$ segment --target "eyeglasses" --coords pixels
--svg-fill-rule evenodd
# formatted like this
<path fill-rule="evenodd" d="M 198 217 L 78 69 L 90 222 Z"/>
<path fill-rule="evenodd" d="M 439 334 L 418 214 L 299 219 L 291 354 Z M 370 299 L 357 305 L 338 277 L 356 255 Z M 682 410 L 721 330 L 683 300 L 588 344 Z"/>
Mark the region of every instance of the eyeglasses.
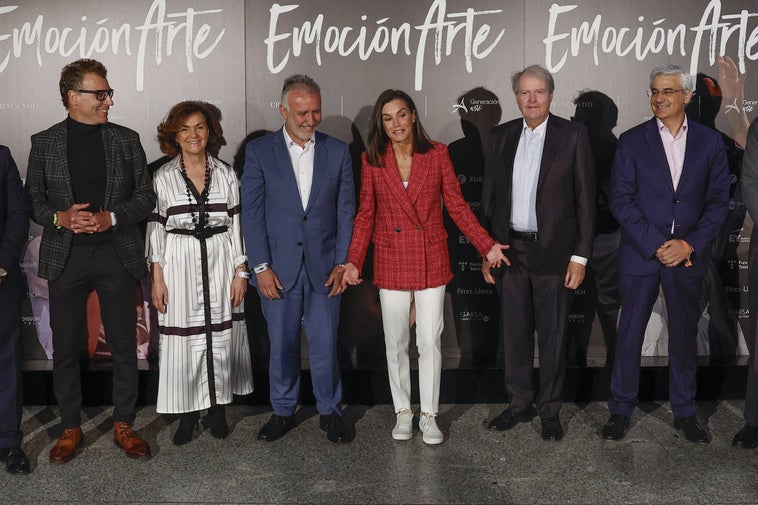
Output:
<path fill-rule="evenodd" d="M 101 102 L 106 100 L 108 97 L 112 98 L 114 93 L 114 89 L 110 89 L 100 90 L 93 90 L 81 89 L 75 90 L 80 93 L 85 93 L 94 94 L 97 100 Z"/>
<path fill-rule="evenodd" d="M 647 90 L 645 94 L 649 97 L 655 97 L 661 95 L 665 97 L 669 97 L 677 92 L 684 92 L 689 91 L 684 89 L 678 89 L 666 88 L 661 90 L 655 89 Z"/>

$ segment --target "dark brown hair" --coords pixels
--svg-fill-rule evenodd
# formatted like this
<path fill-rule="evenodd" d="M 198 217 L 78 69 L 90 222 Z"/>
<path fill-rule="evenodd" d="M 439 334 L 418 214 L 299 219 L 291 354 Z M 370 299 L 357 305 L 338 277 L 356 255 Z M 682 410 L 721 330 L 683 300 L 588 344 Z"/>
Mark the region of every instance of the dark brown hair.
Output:
<path fill-rule="evenodd" d="M 67 110 L 69 106 L 68 91 L 80 89 L 85 75 L 91 73 L 103 78 L 107 78 L 107 70 L 105 66 L 97 60 L 91 59 L 80 59 L 64 66 L 61 72 L 59 86 L 62 102 Z"/>
<path fill-rule="evenodd" d="M 432 148 L 431 140 L 422 125 L 414 102 L 408 94 L 401 90 L 387 89 L 380 94 L 376 102 L 370 119 L 367 150 L 367 160 L 372 166 L 384 167 L 384 157 L 389 139 L 383 127 L 382 114 L 382 109 L 385 104 L 397 99 L 404 101 L 408 110 L 415 115 L 412 131 L 414 153 L 425 153 Z"/>
<path fill-rule="evenodd" d="M 206 148 L 207 152 L 217 158 L 220 147 L 226 144 L 220 122 L 222 118 L 221 112 L 216 106 L 206 102 L 198 101 L 184 101 L 173 106 L 162 123 L 157 128 L 157 138 L 160 144 L 160 150 L 168 156 L 177 156 L 181 151 L 176 140 L 176 135 L 180 130 L 185 119 L 195 113 L 201 113 L 204 117 L 209 130 L 209 134 Z"/>

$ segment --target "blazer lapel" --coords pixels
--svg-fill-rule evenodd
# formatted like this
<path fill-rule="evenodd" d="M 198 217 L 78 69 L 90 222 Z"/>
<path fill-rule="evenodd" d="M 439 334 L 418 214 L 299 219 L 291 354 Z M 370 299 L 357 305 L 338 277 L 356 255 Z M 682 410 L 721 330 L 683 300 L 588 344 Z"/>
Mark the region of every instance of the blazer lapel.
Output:
<path fill-rule="evenodd" d="M 288 181 L 287 185 L 296 202 L 301 202 L 300 196 L 291 161 L 285 139 L 283 131 L 274 136 L 273 146 L 274 156 L 279 170 L 283 172 L 283 177 L 285 181 Z"/>
<path fill-rule="evenodd" d="M 58 124 L 59 128 L 55 135 L 54 154 L 57 167 L 61 174 L 61 178 L 65 183 L 68 193 L 68 202 L 69 206 L 75 203 L 74 200 L 73 192 L 68 163 L 68 152 L 67 129 L 66 122 L 64 121 Z"/>
<path fill-rule="evenodd" d="M 654 159 L 652 167 L 663 167 L 659 174 L 661 178 L 672 192 L 674 192 L 673 182 L 671 176 L 671 172 L 660 135 L 655 117 L 649 121 L 648 126 L 645 130 L 645 138 Z"/>
<path fill-rule="evenodd" d="M 412 222 L 417 225 L 421 224 L 413 203 L 418 196 L 418 190 L 413 201 L 409 192 L 414 182 L 414 172 L 416 169 L 415 162 L 418 155 L 414 155 L 414 164 L 411 171 L 411 178 L 407 189 L 404 187 L 398 172 L 398 167 L 392 147 L 388 145 L 385 156 L 385 166 L 381 171 L 394 201 L 398 203 L 403 211 Z M 417 185 L 420 187 L 423 181 L 419 180 Z M 425 174 L 421 174 L 417 177 L 422 178 Z"/>
<path fill-rule="evenodd" d="M 116 175 L 117 165 L 116 161 L 118 157 L 117 149 L 120 144 L 116 138 L 113 130 L 106 124 L 102 128 L 102 136 L 105 153 L 106 175 L 106 185 L 104 199 L 104 205 L 106 209 L 111 209 L 111 197 L 114 191 L 114 185 L 117 178 Z"/>
<path fill-rule="evenodd" d="M 541 160 L 540 165 L 540 171 L 538 178 L 537 193 L 539 193 L 547 177 L 547 175 L 555 159 L 559 152 L 564 139 L 560 128 L 556 126 L 556 122 L 551 120 L 553 116 L 550 113 L 546 127 Z"/>
<path fill-rule="evenodd" d="M 308 210 L 316 199 L 322 183 L 325 177 L 328 155 L 323 138 L 317 131 L 314 140 L 314 160 L 312 184 L 306 211 Z"/>
<path fill-rule="evenodd" d="M 412 160 L 412 164 L 410 178 L 408 187 L 405 191 L 410 201 L 414 206 L 428 178 L 430 168 L 430 156 L 426 154 L 422 154 L 414 153 Z"/>

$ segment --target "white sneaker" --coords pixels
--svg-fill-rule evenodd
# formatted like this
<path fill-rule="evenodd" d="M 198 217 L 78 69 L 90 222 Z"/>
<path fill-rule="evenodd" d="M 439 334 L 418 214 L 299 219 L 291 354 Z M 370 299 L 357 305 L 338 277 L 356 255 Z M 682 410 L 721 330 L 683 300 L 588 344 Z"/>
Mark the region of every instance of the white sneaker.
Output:
<path fill-rule="evenodd" d="M 413 412 L 410 410 L 404 410 L 396 414 L 396 424 L 392 431 L 392 438 L 395 440 L 411 440 L 413 433 L 412 423 L 413 419 Z"/>
<path fill-rule="evenodd" d="M 430 445 L 442 444 L 444 438 L 442 433 L 439 429 L 436 422 L 435 416 L 424 413 L 422 413 L 419 418 L 419 428 L 423 435 L 423 442 Z"/>

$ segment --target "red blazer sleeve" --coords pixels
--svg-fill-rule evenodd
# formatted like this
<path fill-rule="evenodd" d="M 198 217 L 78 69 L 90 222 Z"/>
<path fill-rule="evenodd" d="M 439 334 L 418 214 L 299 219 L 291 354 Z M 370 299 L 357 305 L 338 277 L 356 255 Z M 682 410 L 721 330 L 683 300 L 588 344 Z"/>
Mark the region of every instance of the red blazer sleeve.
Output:
<path fill-rule="evenodd" d="M 361 271 L 366 257 L 367 251 L 373 235 L 375 222 L 376 202 L 375 189 L 373 177 L 373 170 L 366 160 L 366 154 L 365 151 L 362 155 L 361 184 L 359 203 L 359 209 L 354 219 L 352 237 L 348 253 L 347 262 L 352 263 Z"/>

